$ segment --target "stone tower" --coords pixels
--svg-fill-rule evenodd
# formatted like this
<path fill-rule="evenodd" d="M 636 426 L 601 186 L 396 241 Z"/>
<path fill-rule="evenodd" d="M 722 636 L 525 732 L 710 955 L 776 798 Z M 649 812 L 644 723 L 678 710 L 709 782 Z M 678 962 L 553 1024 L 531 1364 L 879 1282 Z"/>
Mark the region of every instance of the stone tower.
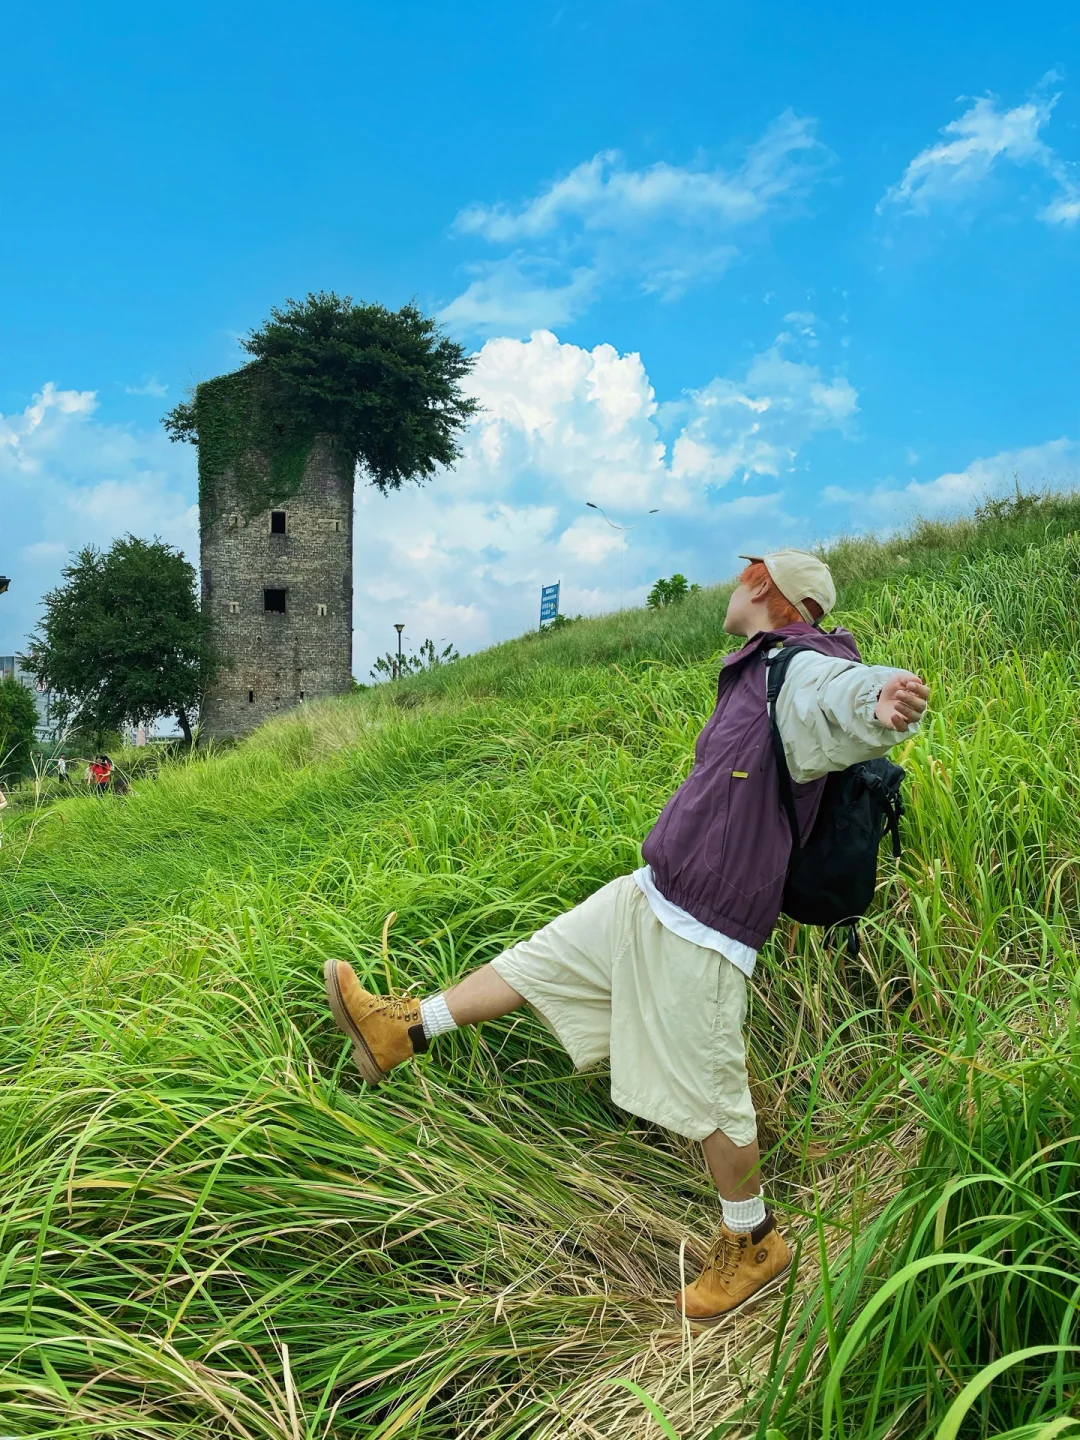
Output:
<path fill-rule="evenodd" d="M 352 669 L 352 570 L 353 470 L 335 438 L 320 435 L 310 447 L 300 483 L 291 497 L 252 515 L 231 468 L 216 480 L 212 505 L 201 501 L 201 562 L 203 609 L 211 616 L 213 641 L 225 664 L 202 706 L 201 733 L 209 739 L 242 736 L 273 715 L 314 699 L 344 693 L 350 688 Z"/>

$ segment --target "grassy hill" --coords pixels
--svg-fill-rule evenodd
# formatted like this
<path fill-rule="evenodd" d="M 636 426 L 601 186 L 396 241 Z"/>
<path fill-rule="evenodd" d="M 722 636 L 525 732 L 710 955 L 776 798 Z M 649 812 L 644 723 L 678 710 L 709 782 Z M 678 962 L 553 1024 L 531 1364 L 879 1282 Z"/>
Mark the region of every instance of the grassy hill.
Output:
<path fill-rule="evenodd" d="M 903 861 L 882 863 L 882 889 L 857 968 L 823 946 L 817 931 L 780 927 L 754 981 L 749 1055 L 773 1197 L 800 1249 L 789 1292 L 700 1337 L 679 1329 L 669 1299 L 718 1224 L 716 1198 L 695 1148 L 612 1108 L 602 1073 L 577 1077 L 543 1026 L 527 1015 L 446 1037 L 376 1093 L 364 1090 L 321 1003 L 321 961 L 344 956 L 378 987 L 429 992 L 638 863 L 639 841 L 688 766 L 692 742 L 712 703 L 726 590 L 707 590 L 671 613 L 628 612 L 509 643 L 431 674 L 282 719 L 234 750 L 173 765 L 120 800 L 67 799 L 6 819 L 0 869 L 0 1435 L 156 1440 L 659 1436 L 660 1424 L 624 1380 L 642 1387 L 679 1436 L 1046 1436 L 1077 1406 L 1080 1054 L 1077 937 L 1080 499 L 1002 504 L 956 526 L 923 525 L 892 543 L 848 542 L 832 551 L 845 623 L 870 659 L 910 664 L 933 685 L 933 717 L 901 755 L 909 775 Z"/>

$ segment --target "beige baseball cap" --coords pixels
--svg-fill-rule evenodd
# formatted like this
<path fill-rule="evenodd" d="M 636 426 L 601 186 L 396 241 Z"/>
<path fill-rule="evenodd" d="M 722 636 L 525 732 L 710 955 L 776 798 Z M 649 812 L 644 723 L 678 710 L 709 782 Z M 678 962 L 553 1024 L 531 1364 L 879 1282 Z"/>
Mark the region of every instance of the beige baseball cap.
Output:
<path fill-rule="evenodd" d="M 836 601 L 836 589 L 828 566 L 813 553 L 793 548 L 787 548 L 761 555 L 743 555 L 738 557 L 752 562 L 762 562 L 781 593 L 808 623 L 816 623 L 803 602 L 811 598 L 821 607 L 823 616 L 832 609 Z"/>

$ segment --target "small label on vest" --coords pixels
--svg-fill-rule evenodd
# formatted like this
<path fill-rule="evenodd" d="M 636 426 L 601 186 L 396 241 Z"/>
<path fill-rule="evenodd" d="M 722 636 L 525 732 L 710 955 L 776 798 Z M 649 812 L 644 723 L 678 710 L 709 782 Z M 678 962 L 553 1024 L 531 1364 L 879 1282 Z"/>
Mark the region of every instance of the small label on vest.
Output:
<path fill-rule="evenodd" d="M 748 778 L 748 772 L 733 770 L 732 772 L 732 778 L 737 778 L 739 779 Z"/>

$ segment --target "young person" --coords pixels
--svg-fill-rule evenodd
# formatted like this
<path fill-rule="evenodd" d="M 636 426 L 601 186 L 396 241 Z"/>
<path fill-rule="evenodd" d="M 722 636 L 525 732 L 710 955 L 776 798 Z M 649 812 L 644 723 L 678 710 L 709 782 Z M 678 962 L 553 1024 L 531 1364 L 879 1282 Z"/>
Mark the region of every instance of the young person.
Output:
<path fill-rule="evenodd" d="M 86 777 L 94 793 L 102 797 L 109 789 L 113 766 L 110 758 L 104 754 L 100 754 L 88 765 Z"/>
<path fill-rule="evenodd" d="M 823 631 L 818 623 L 836 602 L 828 566 L 808 552 L 788 549 L 749 559 L 729 602 L 723 629 L 747 642 L 722 662 L 714 713 L 697 739 L 693 769 L 662 812 L 642 847 L 643 868 L 619 878 L 448 990 L 424 999 L 382 997 L 365 990 L 346 961 L 326 962 L 327 998 L 339 1028 L 354 1042 L 353 1059 L 368 1083 L 379 1083 L 390 1069 L 424 1050 L 439 1033 L 502 1016 L 528 1003 L 547 1024 L 580 1068 L 608 1057 L 613 1102 L 639 1116 L 701 1143 L 721 1201 L 722 1223 L 701 1275 L 676 1297 L 678 1311 L 697 1323 L 717 1320 L 765 1291 L 790 1267 L 790 1253 L 763 1199 L 754 1111 L 747 1081 L 743 1035 L 747 980 L 779 914 L 791 847 L 790 826 L 782 808 L 766 703 L 766 657 L 784 643 L 810 647 L 792 658 L 776 709 L 804 839 L 813 826 L 827 773 L 885 753 L 915 730 L 926 708 L 928 688 L 911 672 L 862 664 L 853 637 L 843 629 Z"/>

